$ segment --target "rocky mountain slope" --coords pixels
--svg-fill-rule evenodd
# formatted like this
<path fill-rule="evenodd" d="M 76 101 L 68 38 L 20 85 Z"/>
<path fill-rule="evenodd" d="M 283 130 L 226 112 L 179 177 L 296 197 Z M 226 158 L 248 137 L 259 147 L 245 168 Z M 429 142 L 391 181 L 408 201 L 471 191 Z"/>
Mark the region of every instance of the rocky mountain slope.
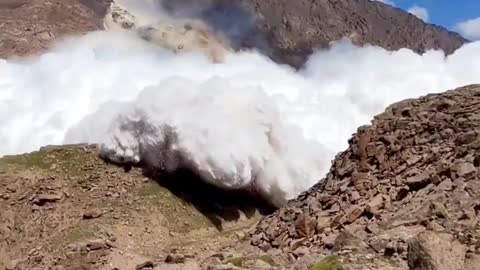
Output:
<path fill-rule="evenodd" d="M 100 0 L 51 0 L 47 1 L 41 0 L 0 0 L 0 27 L 2 30 L 0 33 L 0 58 L 6 58 L 29 55 L 38 53 L 47 49 L 53 40 L 66 36 L 80 34 L 100 29 L 103 27 L 103 18 L 110 4 L 106 1 Z"/>
<path fill-rule="evenodd" d="M 449 55 L 467 41 L 456 33 L 450 32 L 443 28 L 425 23 L 415 16 L 404 11 L 377 1 L 363 0 L 319 0 L 315 1 L 307 0 L 292 1 L 286 0 L 205 0 L 201 1 L 191 0 L 165 0 L 166 5 L 177 10 L 186 9 L 190 10 L 193 2 L 206 2 L 204 6 L 194 10 L 200 10 L 197 15 L 205 20 L 236 42 L 237 47 L 256 47 L 262 50 L 278 62 L 300 67 L 315 48 L 326 48 L 332 40 L 349 37 L 358 45 L 367 43 L 380 46 L 389 50 L 396 50 L 402 48 L 409 48 L 418 53 L 422 53 L 429 49 L 441 49 Z"/>
<path fill-rule="evenodd" d="M 376 1 L 364 0 L 273 1 L 247 0 L 226 1 L 222 0 L 163 0 L 163 5 L 173 14 L 202 19 L 217 31 L 226 35 L 232 42 L 235 48 L 256 47 L 278 62 L 300 67 L 314 48 L 326 48 L 330 42 L 348 36 L 357 44 L 373 44 L 392 50 L 408 48 L 420 53 L 428 49 L 443 49 L 448 55 L 468 41 L 456 34 L 442 28 L 425 23 L 416 17 L 401 10 Z M 47 1 L 33 0 L 0 0 L 0 15 L 3 19 L 1 23 L 3 30 L 0 34 L 0 57 L 5 58 L 17 55 L 28 55 L 47 49 L 52 40 L 68 35 L 80 34 L 90 31 L 103 29 L 103 19 L 109 8 L 111 0 L 69 0 L 65 1 L 51 0 Z"/>
<path fill-rule="evenodd" d="M 264 250 L 276 249 L 291 253 L 294 260 L 305 255 L 314 254 L 318 257 L 329 255 L 337 255 L 337 263 L 348 269 L 477 269 L 480 258 L 480 181 L 479 177 L 480 158 L 478 151 L 480 140 L 480 85 L 473 85 L 442 93 L 396 103 L 374 119 L 372 125 L 360 127 L 350 141 L 350 147 L 336 157 L 329 173 L 324 180 L 281 209 L 261 221 L 252 237 L 252 244 Z"/>

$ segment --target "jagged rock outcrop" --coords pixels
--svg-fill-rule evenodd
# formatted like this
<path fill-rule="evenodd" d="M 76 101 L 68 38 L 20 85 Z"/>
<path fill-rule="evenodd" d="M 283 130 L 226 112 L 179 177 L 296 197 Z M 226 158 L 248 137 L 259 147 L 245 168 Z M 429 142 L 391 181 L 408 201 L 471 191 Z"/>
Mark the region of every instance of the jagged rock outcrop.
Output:
<path fill-rule="evenodd" d="M 428 231 L 442 233 L 459 242 L 460 249 L 465 249 L 468 257 L 480 253 L 480 181 L 479 176 L 480 156 L 478 152 L 480 145 L 480 85 L 472 85 L 438 94 L 432 94 L 416 99 L 405 100 L 392 105 L 383 113 L 375 117 L 370 126 L 361 126 L 350 140 L 350 148 L 336 156 L 331 169 L 326 178 L 283 208 L 261 221 L 252 237 L 252 244 L 265 250 L 276 249 L 292 252 L 303 246 L 320 249 L 325 254 L 338 252 L 338 237 L 345 231 L 351 232 L 367 244 L 371 252 L 377 255 L 395 258 L 406 267 L 407 255 L 413 265 L 416 258 L 411 253 L 421 249 L 430 250 L 431 244 L 427 240 L 435 237 L 418 236 Z M 456 263 L 464 262 L 465 258 L 456 258 Z M 440 255 L 435 253 L 432 260 L 437 260 Z M 438 262 L 428 262 L 429 265 L 438 265 Z M 444 269 L 440 268 L 416 268 L 411 269 Z"/>

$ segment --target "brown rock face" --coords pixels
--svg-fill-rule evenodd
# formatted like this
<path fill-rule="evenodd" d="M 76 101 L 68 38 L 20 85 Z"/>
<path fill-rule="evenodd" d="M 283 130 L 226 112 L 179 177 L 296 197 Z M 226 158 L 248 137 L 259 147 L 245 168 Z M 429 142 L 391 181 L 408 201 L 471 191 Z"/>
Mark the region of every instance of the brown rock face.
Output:
<path fill-rule="evenodd" d="M 466 41 L 458 35 L 432 25 L 428 25 L 416 17 L 401 10 L 376 1 L 362 0 L 321 0 L 315 1 L 305 0 L 295 1 L 283 0 L 279 1 L 251 0 L 242 0 L 247 5 L 254 8 L 257 15 L 266 19 L 259 25 L 260 31 L 267 34 L 269 43 L 273 48 L 272 54 L 274 59 L 296 66 L 300 66 L 305 61 L 305 57 L 315 48 L 327 46 L 330 41 L 340 39 L 346 36 L 351 38 L 354 43 L 359 44 L 369 43 L 373 45 L 378 45 L 389 50 L 396 50 L 402 48 L 409 48 L 421 54 L 428 49 L 441 49 L 450 54 Z"/>
<path fill-rule="evenodd" d="M 109 4 L 108 0 L 52 0 L 48 1 L 40 0 L 23 0 L 19 1 L 9 0 L 0 0 L 0 16 L 1 20 L 0 25 L 0 58 L 8 58 L 14 56 L 21 56 L 33 54 L 46 50 L 53 40 L 63 36 L 80 34 L 101 29 L 103 24 L 103 17 Z"/>
<path fill-rule="evenodd" d="M 300 67 L 315 48 L 326 48 L 331 41 L 338 40 L 344 37 L 350 37 L 353 42 L 359 45 L 367 43 L 380 46 L 389 50 L 396 50 L 402 48 L 409 48 L 418 53 L 422 53 L 429 49 L 442 49 L 449 55 L 467 41 L 460 36 L 437 26 L 431 25 L 404 11 L 384 4 L 377 1 L 361 0 L 300 0 L 296 1 L 284 0 L 181 0 L 164 0 L 168 8 L 175 10 L 191 10 L 192 5 L 196 11 L 219 30 L 227 34 L 241 47 L 257 47 L 269 54 L 275 61 Z"/>
<path fill-rule="evenodd" d="M 439 27 L 427 24 L 414 16 L 403 11 L 375 1 L 363 0 L 319 0 L 315 1 L 305 0 L 294 1 L 282 0 L 163 0 L 164 6 L 174 14 L 186 17 L 201 18 L 230 39 L 237 49 L 255 47 L 262 51 L 277 62 L 289 64 L 295 67 L 301 67 L 315 48 L 325 48 L 333 41 L 348 37 L 357 45 L 369 43 L 391 50 L 409 48 L 421 54 L 428 49 L 442 49 L 449 55 L 467 41 L 460 36 Z M 49 1 L 31 0 L 14 1 L 10 0 L 0 0 L 0 14 L 2 21 L 1 25 L 3 30 L 0 34 L 0 57 L 5 58 L 15 55 L 24 55 L 36 53 L 47 49 L 52 40 L 66 35 L 76 35 L 103 28 L 103 19 L 112 0 L 53 0 Z"/>
<path fill-rule="evenodd" d="M 471 85 L 447 92 L 399 102 L 390 106 L 385 112 L 375 117 L 370 126 L 361 126 L 349 142 L 351 146 L 335 158 L 332 168 L 326 178 L 283 208 L 260 222 L 253 236 L 257 241 L 253 244 L 264 249 L 297 248 L 299 241 L 308 246 L 320 247 L 326 255 L 331 254 L 333 245 L 327 240 L 346 230 L 352 231 L 366 242 L 376 255 L 391 257 L 406 265 L 407 255 L 411 269 L 463 269 L 452 265 L 466 257 L 455 252 L 464 249 L 469 257 L 480 253 L 480 228 L 479 224 L 480 202 L 479 156 L 480 138 L 480 85 Z M 316 231 L 308 237 L 295 231 L 294 219 L 301 215 L 305 220 L 308 216 L 317 222 Z M 453 235 L 446 243 L 437 233 Z M 448 262 L 441 263 L 441 257 L 451 257 Z M 448 256 L 446 249 L 453 254 Z M 278 239 L 283 240 L 280 247 Z"/>

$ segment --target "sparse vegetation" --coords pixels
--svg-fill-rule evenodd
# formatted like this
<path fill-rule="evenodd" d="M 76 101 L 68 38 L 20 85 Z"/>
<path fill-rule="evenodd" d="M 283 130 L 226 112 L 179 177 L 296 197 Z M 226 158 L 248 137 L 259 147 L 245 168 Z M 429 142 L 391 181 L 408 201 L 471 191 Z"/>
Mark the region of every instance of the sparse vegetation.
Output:
<path fill-rule="evenodd" d="M 0 159 L 0 167 L 15 166 L 20 166 L 26 168 L 34 168 L 47 169 L 52 165 L 47 158 L 45 151 L 37 151 L 29 154 L 17 155 L 5 156 Z"/>
<path fill-rule="evenodd" d="M 334 256 L 329 256 L 316 263 L 309 268 L 309 270 L 342 270 L 342 269 L 339 264 L 336 257 Z"/>
<path fill-rule="evenodd" d="M 91 240 L 116 238 L 120 240 L 114 243 L 116 249 L 138 256 L 158 256 L 172 250 L 186 250 L 215 249 L 238 240 L 235 234 L 250 227 L 260 217 L 259 215 L 243 220 L 233 221 L 232 226 L 220 231 L 216 229 L 210 215 L 217 214 L 208 209 L 204 209 L 175 195 L 171 190 L 145 177 L 140 169 L 134 168 L 129 172 L 125 172 L 122 168 L 106 163 L 97 157 L 96 149 L 88 146 L 78 145 L 58 148 L 44 148 L 32 153 L 0 158 L 0 164 L 2 184 L 0 188 L 0 209 L 0 222 L 12 222 L 7 226 L 18 229 L 9 231 L 6 238 L 15 240 L 9 240 L 9 252 L 18 258 L 25 250 L 38 249 L 47 250 L 50 255 L 65 258 L 60 263 L 68 263 L 68 267 L 88 257 L 72 255 L 68 247 Z M 92 210 L 102 214 L 90 219 L 84 219 L 84 214 Z M 44 196 L 48 202 L 36 205 L 33 200 L 40 195 Z M 271 264 L 273 261 L 267 257 L 256 258 Z"/>
<path fill-rule="evenodd" d="M 226 259 L 226 263 L 229 263 L 237 267 L 246 267 L 247 269 L 251 269 L 255 261 L 259 260 L 264 262 L 271 266 L 277 266 L 277 265 L 271 256 L 267 255 L 263 255 L 259 256 L 253 256 L 245 257 L 247 256 L 231 258 L 227 260 Z"/>

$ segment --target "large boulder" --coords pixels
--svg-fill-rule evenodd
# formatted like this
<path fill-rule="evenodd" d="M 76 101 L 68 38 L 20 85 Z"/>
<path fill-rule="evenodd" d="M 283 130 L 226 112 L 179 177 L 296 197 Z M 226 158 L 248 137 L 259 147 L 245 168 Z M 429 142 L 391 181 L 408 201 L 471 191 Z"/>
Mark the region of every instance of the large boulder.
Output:
<path fill-rule="evenodd" d="M 460 270 L 464 269 L 465 259 L 465 246 L 461 245 L 459 242 L 454 240 L 452 235 L 446 234 L 442 234 L 431 232 L 422 232 L 410 241 L 408 252 L 408 263 L 411 270 Z"/>

